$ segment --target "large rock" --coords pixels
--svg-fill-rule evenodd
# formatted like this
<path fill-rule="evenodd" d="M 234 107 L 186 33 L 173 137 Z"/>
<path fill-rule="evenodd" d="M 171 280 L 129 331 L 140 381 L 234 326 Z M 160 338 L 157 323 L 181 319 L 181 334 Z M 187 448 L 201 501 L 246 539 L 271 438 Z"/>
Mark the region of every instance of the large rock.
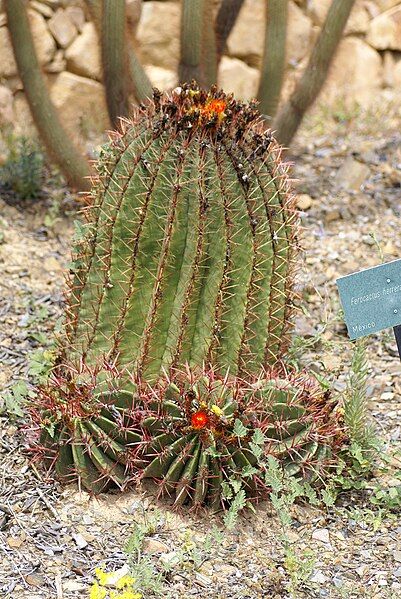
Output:
<path fill-rule="evenodd" d="M 142 12 L 137 31 L 137 37 L 143 62 L 147 64 L 155 64 L 161 67 L 172 69 L 176 69 L 178 64 L 179 54 L 180 17 L 181 11 L 178 3 L 168 1 L 164 2 L 149 1 L 144 3 Z"/>
<path fill-rule="evenodd" d="M 400 4 L 400 0 L 375 0 L 375 2 L 378 6 L 381 11 L 383 12 L 391 8 Z"/>
<path fill-rule="evenodd" d="M 49 29 L 60 47 L 65 48 L 69 46 L 78 34 L 78 30 L 67 11 L 60 8 L 56 12 L 48 22 Z"/>
<path fill-rule="evenodd" d="M 383 57 L 383 83 L 384 87 L 390 87 L 388 88 L 394 87 L 394 74 L 395 66 L 396 62 L 394 53 L 390 51 L 385 51 Z"/>
<path fill-rule="evenodd" d="M 85 21 L 85 17 L 84 10 L 79 6 L 67 6 L 65 11 L 69 18 L 76 27 L 80 33 L 84 27 Z"/>
<path fill-rule="evenodd" d="M 218 76 L 219 85 L 228 93 L 233 93 L 237 99 L 245 100 L 249 100 L 256 97 L 259 78 L 259 71 L 247 65 L 238 59 L 224 56 L 221 61 Z"/>
<path fill-rule="evenodd" d="M 135 28 L 139 22 L 142 10 L 142 0 L 126 0 L 126 14 L 129 25 Z"/>
<path fill-rule="evenodd" d="M 52 59 L 56 50 L 56 45 L 53 38 L 48 31 L 44 17 L 35 11 L 28 9 L 28 15 L 35 47 L 38 57 L 39 63 L 42 65 L 49 63 Z M 15 62 L 12 48 L 7 29 L 6 27 L 0 27 L 0 77 L 9 77 L 17 74 L 17 67 Z"/>
<path fill-rule="evenodd" d="M 25 94 L 21 91 L 17 91 L 14 97 L 14 106 L 15 120 L 14 122 L 15 126 L 14 131 L 16 135 L 21 135 L 25 136 L 34 135 L 35 129 L 33 122 L 32 116 L 30 110 Z"/>
<path fill-rule="evenodd" d="M 0 125 L 3 125 L 12 123 L 14 119 L 13 95 L 10 89 L 6 86 L 0 85 Z"/>
<path fill-rule="evenodd" d="M 323 100 L 329 103 L 333 103 L 340 97 L 349 102 L 356 102 L 366 105 L 375 97 L 375 93 L 382 85 L 382 62 L 379 53 L 359 38 L 350 36 L 341 41 L 327 79 L 322 95 Z"/>
<path fill-rule="evenodd" d="M 393 71 L 393 83 L 394 87 L 401 89 L 401 59 L 399 59 L 395 61 L 395 63 Z"/>
<path fill-rule="evenodd" d="M 265 25 L 265 0 L 245 0 L 242 7 L 235 24 L 227 41 L 227 50 L 229 55 L 235 57 L 245 59 L 249 62 L 256 65 L 263 53 Z"/>
<path fill-rule="evenodd" d="M 56 45 L 48 30 L 46 21 L 44 17 L 35 11 L 29 9 L 28 15 L 35 47 L 40 64 L 46 64 L 52 60 L 56 50 Z"/>
<path fill-rule="evenodd" d="M 160 90 L 165 91 L 169 91 L 177 86 L 178 80 L 176 71 L 174 71 L 151 65 L 145 66 L 145 71 L 149 78 L 153 86 Z"/>
<path fill-rule="evenodd" d="M 92 132 L 99 133 L 110 127 L 109 120 L 108 120 L 103 87 L 100 83 L 94 81 L 68 72 L 63 72 L 55 77 L 50 86 L 50 91 L 51 97 L 55 105 L 59 110 L 63 123 L 68 131 L 72 133 L 78 140 L 88 136 Z"/>
<path fill-rule="evenodd" d="M 100 80 L 102 75 L 101 58 L 96 29 L 93 23 L 89 22 L 84 24 L 81 33 L 66 50 L 65 55 L 67 62 L 67 69 L 76 74 L 93 79 Z"/>
<path fill-rule="evenodd" d="M 31 0 L 30 5 L 30 7 L 38 12 L 43 16 L 47 18 L 51 18 L 53 14 L 53 11 L 51 7 L 43 3 L 36 0 Z"/>
<path fill-rule="evenodd" d="M 261 58 L 263 54 L 265 33 L 265 0 L 245 0 L 235 25 L 227 41 L 227 51 L 230 56 L 244 59 L 252 66 L 259 66 Z M 306 54 L 310 45 L 312 30 L 312 22 L 294 2 L 290 0 L 288 10 L 287 53 L 287 62 L 298 63 Z"/>
<path fill-rule="evenodd" d="M 381 14 L 371 21 L 367 37 L 367 41 L 375 48 L 378 50 L 384 50 L 388 49 L 401 51 L 401 4 Z"/>
<path fill-rule="evenodd" d="M 45 66 L 45 70 L 47 73 L 56 74 L 66 70 L 66 61 L 65 56 L 63 50 L 59 49 L 56 52 L 52 62 Z"/>
<path fill-rule="evenodd" d="M 12 48 L 8 33 L 7 27 L 0 27 L 0 54 L 1 58 L 0 63 L 0 77 L 9 77 L 17 73 L 17 68 L 15 62 Z"/>
<path fill-rule="evenodd" d="M 358 33 L 366 33 L 369 25 L 370 16 L 369 11 L 369 6 L 366 0 L 356 0 L 345 28 L 345 34 Z M 309 0 L 308 5 L 308 12 L 315 24 L 321 26 L 324 22 L 329 8 L 333 0 Z"/>
<path fill-rule="evenodd" d="M 307 53 L 311 44 L 312 32 L 312 22 L 294 2 L 289 2 L 288 9 L 288 19 L 287 42 L 286 52 L 287 56 L 287 62 L 294 64 L 298 63 Z"/>

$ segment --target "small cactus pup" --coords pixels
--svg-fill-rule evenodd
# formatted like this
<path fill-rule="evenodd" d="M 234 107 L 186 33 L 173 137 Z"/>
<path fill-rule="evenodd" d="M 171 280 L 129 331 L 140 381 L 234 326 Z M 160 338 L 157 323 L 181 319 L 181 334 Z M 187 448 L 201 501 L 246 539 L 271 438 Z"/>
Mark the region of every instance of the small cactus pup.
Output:
<path fill-rule="evenodd" d="M 283 359 L 287 345 L 293 301 L 292 277 L 296 246 L 296 215 L 280 150 L 269 132 L 265 132 L 255 106 L 238 102 L 216 89 L 205 92 L 192 85 L 186 85 L 165 96 L 155 90 L 153 103 L 135 110 L 132 120 L 121 121 L 121 131 L 113 134 L 110 143 L 102 150 L 97 167 L 98 172 L 80 230 L 71 277 L 66 326 L 67 338 L 64 357 L 76 364 L 81 360 L 92 368 L 105 359 L 145 380 L 155 382 L 163 371 L 169 372 L 187 363 L 192 367 L 210 364 L 216 371 L 244 376 Z"/>
<path fill-rule="evenodd" d="M 344 437 L 335 402 L 329 399 L 314 380 L 304 375 L 279 379 L 265 372 L 263 377 L 250 383 L 236 377 L 224 377 L 212 371 L 188 370 L 176 374 L 173 380 L 160 380 L 157 386 L 148 387 L 148 399 L 159 398 L 159 406 L 154 415 L 150 415 L 141 423 L 148 439 L 144 446 L 142 458 L 149 461 L 143 472 L 142 478 L 152 478 L 159 484 L 159 495 L 171 495 L 176 506 L 186 503 L 198 507 L 206 504 L 217 510 L 229 504 L 233 494 L 240 491 L 253 501 L 267 496 L 269 490 L 265 480 L 268 456 L 274 456 L 288 473 L 310 481 L 323 477 L 335 462 L 333 449 L 341 447 Z"/>
<path fill-rule="evenodd" d="M 162 377 L 154 384 L 135 378 L 128 383 L 129 376 L 105 362 L 99 369 L 59 370 L 39 392 L 31 414 L 41 434 L 36 448 L 50 469 L 54 468 L 58 478 L 65 483 L 77 479 L 82 487 L 95 495 L 113 486 L 122 490 L 130 484 L 145 479 L 153 479 L 159 487 L 158 495 L 170 495 L 175 506 L 187 504 L 197 508 L 208 505 L 214 510 L 230 506 L 233 496 L 241 492 L 245 500 L 256 501 L 267 496 L 269 491 L 265 476 L 268 456 L 274 456 L 288 473 L 310 481 L 323 478 L 335 462 L 335 456 L 345 438 L 337 406 L 313 379 L 305 375 L 276 377 L 273 373 L 264 371 L 262 378 L 252 377 L 249 381 L 228 374 L 224 376 L 213 369 L 187 368 Z"/>
<path fill-rule="evenodd" d="M 142 439 L 135 421 L 141 415 L 140 408 L 135 402 L 135 384 L 121 388 L 120 382 L 124 377 L 113 368 L 104 363 L 101 371 L 81 367 L 80 371 L 65 368 L 52 375 L 47 384 L 38 389 L 38 394 L 31 412 L 33 422 L 39 433 L 35 449 L 50 470 L 54 469 L 57 476 L 62 482 L 70 482 L 78 478 L 83 488 L 96 494 L 106 490 L 112 485 L 123 489 L 132 476 L 134 468 L 142 463 L 138 456 Z M 130 414 L 135 408 L 135 416 Z"/>

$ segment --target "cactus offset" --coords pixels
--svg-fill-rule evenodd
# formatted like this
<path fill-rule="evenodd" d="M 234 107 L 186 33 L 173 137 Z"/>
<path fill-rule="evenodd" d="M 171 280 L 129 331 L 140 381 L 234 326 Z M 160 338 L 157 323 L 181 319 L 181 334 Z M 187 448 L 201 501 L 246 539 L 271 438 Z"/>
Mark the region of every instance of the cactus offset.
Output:
<path fill-rule="evenodd" d="M 161 381 L 156 389 L 151 387 L 149 398 L 160 397 L 159 408 L 153 416 L 149 416 L 141 423 L 150 440 L 144 446 L 143 459 L 151 459 L 144 471 L 142 477 L 157 479 L 161 493 L 173 496 L 175 505 L 190 503 L 196 507 L 206 503 L 217 509 L 225 503 L 222 494 L 223 485 L 233 479 L 241 480 L 247 495 L 256 499 L 266 495 L 266 486 L 262 483 L 266 457 L 271 455 L 278 458 L 288 473 L 310 480 L 322 475 L 333 462 L 332 447 L 338 447 L 344 437 L 334 410 L 335 405 L 322 391 L 314 380 L 303 377 L 282 379 L 270 378 L 259 379 L 251 384 L 237 378 L 222 377 L 213 372 L 188 372 L 177 374 L 173 382 Z M 255 454 L 253 439 L 256 430 L 262 437 L 262 457 Z"/>
<path fill-rule="evenodd" d="M 280 161 L 280 151 L 269 133 L 263 132 L 255 107 L 238 103 L 221 92 L 201 92 L 194 86 L 183 86 L 170 97 L 156 94 L 152 106 L 138 110 L 131 122 L 123 122 L 123 132 L 114 136 L 98 162 L 99 178 L 94 188 L 71 285 L 67 329 L 69 340 L 68 356 L 93 366 L 105 357 L 147 380 L 157 380 L 160 373 L 186 363 L 192 366 L 211 364 L 221 371 L 230 370 L 230 374 L 256 372 L 263 366 L 277 362 L 286 349 L 293 297 L 291 275 L 295 248 L 295 215 L 288 189 L 285 167 Z"/>
<path fill-rule="evenodd" d="M 83 368 L 79 371 L 66 371 L 58 376 L 53 375 L 48 384 L 40 388 L 32 415 L 41 432 L 37 448 L 49 467 L 54 468 L 58 477 L 64 482 L 68 482 L 78 477 L 83 487 L 95 493 L 99 493 L 108 489 L 112 483 L 122 489 L 132 476 L 133 470 L 141 464 L 138 455 L 141 446 L 142 438 L 137 429 L 134 417 L 127 422 L 128 411 L 133 406 L 136 387 L 131 385 L 129 389 L 121 389 L 120 382 L 122 377 L 113 369 L 104 364 L 101 373 Z M 107 372 L 107 380 L 99 381 Z"/>
<path fill-rule="evenodd" d="M 251 383 L 237 377 L 224 376 L 200 368 L 174 372 L 172 377 L 163 377 L 154 385 L 138 380 L 131 382 L 129 387 L 121 388 L 122 373 L 104 364 L 102 374 L 107 371 L 108 379 L 99 384 L 99 372 L 84 371 L 53 379 L 50 384 L 41 390 L 36 418 L 41 428 L 40 448 L 50 465 L 54 466 L 58 477 L 67 482 L 79 477 L 82 486 L 95 494 L 104 491 L 111 485 L 123 488 L 130 482 L 139 478 L 152 478 L 159 484 L 159 495 L 172 495 L 176 507 L 185 503 L 198 507 L 206 504 L 217 510 L 226 504 L 222 494 L 224 485 L 233 480 L 239 481 L 248 497 L 254 500 L 265 496 L 268 490 L 264 480 L 267 455 L 275 456 L 290 474 L 310 480 L 323 475 L 333 463 L 332 447 L 340 447 L 344 437 L 335 408 L 337 404 L 330 400 L 315 381 L 305 376 L 278 378 L 265 372 L 262 379 L 253 377 Z M 255 430 L 259 437 L 259 454 L 255 450 Z"/>

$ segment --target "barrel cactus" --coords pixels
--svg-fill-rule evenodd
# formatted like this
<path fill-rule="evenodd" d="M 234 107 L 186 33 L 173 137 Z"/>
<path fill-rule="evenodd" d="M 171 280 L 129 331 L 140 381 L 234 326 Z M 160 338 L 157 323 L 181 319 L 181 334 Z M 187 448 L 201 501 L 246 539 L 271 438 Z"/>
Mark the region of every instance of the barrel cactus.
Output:
<path fill-rule="evenodd" d="M 170 494 L 176 504 L 225 506 L 230 485 L 249 497 L 258 498 L 265 494 L 264 470 L 267 456 L 275 456 L 290 473 L 311 479 L 331 465 L 333 448 L 342 441 L 335 405 L 311 378 L 289 376 L 283 366 L 293 305 L 292 273 L 296 247 L 296 216 L 280 151 L 269 132 L 263 131 L 255 106 L 242 104 L 220 91 L 201 92 L 195 85 L 186 85 L 165 97 L 155 92 L 153 104 L 138 109 L 102 151 L 84 223 L 77 230 L 77 248 L 71 271 L 64 341 L 52 379 L 40 389 L 33 413 L 42 431 L 39 447 L 64 481 L 78 476 L 85 489 L 97 493 L 113 485 L 123 488 L 132 480 L 153 479 L 158 483 L 161 494 Z"/>
<path fill-rule="evenodd" d="M 288 188 L 286 169 L 280 159 L 280 150 L 269 132 L 264 132 L 255 106 L 242 104 L 219 91 L 202 92 L 193 85 L 175 89 L 172 96 L 155 95 L 153 104 L 137 110 L 131 121 L 123 121 L 121 133 L 114 134 L 110 144 L 103 149 L 98 164 L 98 178 L 93 188 L 85 223 L 81 229 L 71 281 L 67 325 L 69 359 L 94 365 L 103 357 L 147 380 L 156 381 L 160 373 L 187 363 L 192 367 L 210 363 L 221 372 L 244 375 L 257 372 L 266 365 L 276 363 L 286 351 L 293 302 L 292 265 L 296 248 L 294 207 Z"/>

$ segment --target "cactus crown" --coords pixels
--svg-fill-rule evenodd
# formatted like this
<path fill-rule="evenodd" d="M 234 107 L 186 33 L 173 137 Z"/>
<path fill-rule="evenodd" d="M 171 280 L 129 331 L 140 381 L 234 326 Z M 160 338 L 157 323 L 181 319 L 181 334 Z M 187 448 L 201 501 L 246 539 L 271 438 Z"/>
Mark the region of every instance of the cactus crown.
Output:
<path fill-rule="evenodd" d="M 162 371 L 168 371 L 186 363 L 192 366 L 213 365 L 218 371 L 243 374 L 253 372 L 280 359 L 285 349 L 293 298 L 291 276 L 295 247 L 295 216 L 280 152 L 270 133 L 263 131 L 255 105 L 241 103 L 215 89 L 205 93 L 192 84 L 175 89 L 170 97 L 155 91 L 153 104 L 139 108 L 130 121 L 122 121 L 121 132 L 115 134 L 101 153 L 96 180 L 78 245 L 71 283 L 67 320 L 68 353 L 74 360 L 82 359 L 91 366 L 105 357 L 149 380 L 156 380 Z"/>

